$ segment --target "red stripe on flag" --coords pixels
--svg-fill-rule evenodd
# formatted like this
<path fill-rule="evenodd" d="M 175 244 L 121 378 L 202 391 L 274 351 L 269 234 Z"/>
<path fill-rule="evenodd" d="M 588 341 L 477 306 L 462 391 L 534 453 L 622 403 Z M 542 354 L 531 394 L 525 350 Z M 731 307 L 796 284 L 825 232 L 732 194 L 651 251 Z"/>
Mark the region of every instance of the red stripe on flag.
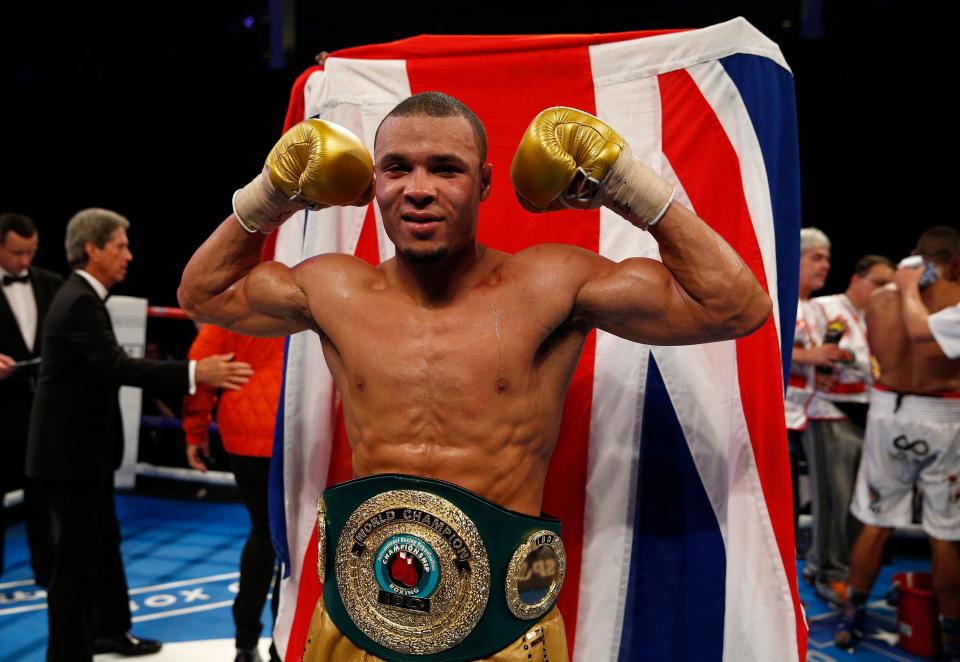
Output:
<path fill-rule="evenodd" d="M 368 205 L 360 235 L 357 242 L 357 246 L 354 252 L 355 256 L 364 260 L 373 266 L 377 266 L 380 262 L 379 255 L 376 219 L 373 204 Z"/>
<path fill-rule="evenodd" d="M 317 529 L 315 524 L 302 560 L 300 581 L 298 586 L 295 612 L 288 639 L 284 657 L 285 662 L 298 662 L 302 659 L 310 622 L 316 602 L 320 595 L 322 587 L 316 574 L 317 554 Z"/>
<path fill-rule="evenodd" d="M 436 89 L 456 97 L 469 106 L 485 124 L 488 133 L 489 161 L 494 166 L 491 197 L 481 205 L 478 235 L 481 242 L 512 253 L 537 243 L 554 242 L 574 244 L 597 252 L 599 245 L 599 212 L 560 212 L 538 215 L 525 213 L 516 201 L 508 171 L 517 145 L 531 119 L 547 106 L 566 105 L 596 113 L 589 53 L 586 48 L 570 48 L 556 51 L 501 53 L 482 57 L 448 57 L 408 60 L 407 69 L 412 93 Z M 547 474 L 543 510 L 563 519 L 563 536 L 568 554 L 568 574 L 558 602 L 567 626 L 568 643 L 573 650 L 580 583 L 590 417 L 594 370 L 595 334 L 589 336 L 565 402 L 559 440 Z"/>
<path fill-rule="evenodd" d="M 555 52 L 562 49 L 585 49 L 591 45 L 643 38 L 684 31 L 684 29 L 664 29 L 601 34 L 519 35 L 422 35 L 392 42 L 354 47 L 334 51 L 330 56 L 360 59 L 388 59 L 411 60 L 421 58 L 434 58 L 476 56 L 487 56 L 497 54 L 515 54 L 534 51 Z"/>
<path fill-rule="evenodd" d="M 713 110 L 687 71 L 680 70 L 659 76 L 663 122 L 663 150 L 698 214 L 738 252 L 766 290 L 767 286 L 762 257 L 747 207 L 741 180 L 739 159 Z M 791 486 L 783 406 L 779 351 L 775 326 L 772 317 L 757 332 L 736 341 L 741 401 L 764 496 L 793 599 L 800 660 L 806 655 L 806 629 L 797 593 Z"/>
<path fill-rule="evenodd" d="M 308 545 L 304 553 L 301 576 L 297 594 L 297 604 L 288 642 L 285 657 L 286 662 L 294 662 L 301 659 L 304 649 L 311 619 L 315 605 L 321 593 L 322 586 L 316 573 L 317 557 L 317 530 L 314 526 Z M 331 486 L 350 480 L 353 476 L 352 463 L 352 453 L 346 433 L 343 418 L 342 407 L 338 405 L 326 485 Z"/>

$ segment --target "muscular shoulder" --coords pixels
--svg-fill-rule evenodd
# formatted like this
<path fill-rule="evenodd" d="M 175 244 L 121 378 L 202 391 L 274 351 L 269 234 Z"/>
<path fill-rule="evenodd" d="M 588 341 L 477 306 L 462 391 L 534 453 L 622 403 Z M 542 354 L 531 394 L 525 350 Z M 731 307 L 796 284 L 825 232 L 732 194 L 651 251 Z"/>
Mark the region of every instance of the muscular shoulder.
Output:
<path fill-rule="evenodd" d="M 539 244 L 520 251 L 504 262 L 504 270 L 514 271 L 535 280 L 538 285 L 551 288 L 566 286 L 578 290 L 583 284 L 613 265 L 611 261 L 583 248 L 562 244 Z"/>
<path fill-rule="evenodd" d="M 898 325 L 902 325 L 901 301 L 899 292 L 895 286 L 891 284 L 875 290 L 869 297 L 865 306 L 865 312 L 867 325 L 871 335 L 882 334 L 888 331 L 895 321 Z"/>
<path fill-rule="evenodd" d="M 937 279 L 923 294 L 924 303 L 932 314 L 933 313 L 960 303 L 960 284 L 955 282 Z"/>
<path fill-rule="evenodd" d="M 384 278 L 382 271 L 363 260 L 350 255 L 333 253 L 311 257 L 293 268 L 293 272 L 298 284 L 307 292 L 313 288 L 333 284 L 340 286 L 347 284 L 353 287 L 373 287 Z"/>
<path fill-rule="evenodd" d="M 521 283 L 527 300 L 544 307 L 544 314 L 551 319 L 554 327 L 564 321 L 583 328 L 592 326 L 588 309 L 584 307 L 585 293 L 594 289 L 596 285 L 604 283 L 605 277 L 613 273 L 616 267 L 615 263 L 595 253 L 579 247 L 561 244 L 541 244 L 524 250 L 513 256 L 503 264 L 504 281 L 513 280 Z"/>
<path fill-rule="evenodd" d="M 320 323 L 329 322 L 330 315 L 336 315 L 341 306 L 360 300 L 360 295 L 385 288 L 387 284 L 383 270 L 353 256 L 342 254 L 324 254 L 306 260 L 293 268 L 293 275 L 296 285 L 305 295 L 314 317 Z"/>
<path fill-rule="evenodd" d="M 874 291 L 870 296 L 865 307 L 868 313 L 872 312 L 875 313 L 889 310 L 891 306 L 895 306 L 899 309 L 900 297 L 899 292 L 895 285 L 890 284 Z"/>

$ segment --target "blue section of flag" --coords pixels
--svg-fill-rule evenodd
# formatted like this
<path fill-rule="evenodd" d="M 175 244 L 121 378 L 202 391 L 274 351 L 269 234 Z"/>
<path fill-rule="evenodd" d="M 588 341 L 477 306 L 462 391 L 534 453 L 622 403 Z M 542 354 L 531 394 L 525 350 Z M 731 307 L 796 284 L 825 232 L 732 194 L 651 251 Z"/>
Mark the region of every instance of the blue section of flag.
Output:
<path fill-rule="evenodd" d="M 753 55 L 734 55 L 719 60 L 739 91 L 756 133 L 764 160 L 769 183 L 775 234 L 782 362 L 785 383 L 789 374 L 797 310 L 799 263 L 799 234 L 801 223 L 799 156 L 795 93 L 793 76 L 771 59 Z"/>
<path fill-rule="evenodd" d="M 718 523 L 701 481 L 655 359 L 651 352 L 645 389 L 631 560 L 619 657 L 623 662 L 698 662 L 722 659 L 725 597 L 726 557 Z M 584 567 L 584 576 L 589 578 L 589 569 Z"/>
<path fill-rule="evenodd" d="M 290 341 L 289 336 L 284 343 L 284 357 L 283 361 L 284 369 L 276 420 L 275 433 L 271 459 L 268 492 L 268 510 L 270 526 L 271 540 L 276 553 L 284 568 L 284 577 L 288 577 L 290 572 L 290 557 L 287 539 L 287 528 L 285 512 L 284 487 L 284 436 L 286 377 L 286 367 Z"/>

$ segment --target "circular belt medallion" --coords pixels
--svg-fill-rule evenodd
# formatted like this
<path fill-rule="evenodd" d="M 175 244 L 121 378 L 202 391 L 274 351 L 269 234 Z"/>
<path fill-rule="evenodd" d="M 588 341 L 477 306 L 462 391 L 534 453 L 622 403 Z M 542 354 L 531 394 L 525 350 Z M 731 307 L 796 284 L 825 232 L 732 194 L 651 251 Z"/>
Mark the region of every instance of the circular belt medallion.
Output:
<path fill-rule="evenodd" d="M 348 614 L 362 632 L 380 645 L 400 653 L 425 655 L 447 650 L 465 639 L 477 624 L 486 608 L 490 587 L 490 573 L 487 552 L 474 523 L 450 501 L 427 492 L 408 490 L 395 490 L 378 495 L 364 502 L 350 517 L 341 532 L 336 551 L 336 575 L 341 598 Z"/>
<path fill-rule="evenodd" d="M 326 512 L 323 498 L 322 496 L 317 499 L 317 543 L 318 547 L 317 566 L 317 574 L 320 582 L 324 584 L 325 578 L 327 551 L 326 525 L 325 518 Z"/>
<path fill-rule="evenodd" d="M 508 607 L 516 617 L 526 620 L 530 620 L 542 617 L 552 607 L 563 584 L 566 571 L 566 552 L 560 536 L 548 530 L 542 530 L 531 534 L 523 544 L 514 552 L 508 567 L 505 585 L 505 590 Z"/>

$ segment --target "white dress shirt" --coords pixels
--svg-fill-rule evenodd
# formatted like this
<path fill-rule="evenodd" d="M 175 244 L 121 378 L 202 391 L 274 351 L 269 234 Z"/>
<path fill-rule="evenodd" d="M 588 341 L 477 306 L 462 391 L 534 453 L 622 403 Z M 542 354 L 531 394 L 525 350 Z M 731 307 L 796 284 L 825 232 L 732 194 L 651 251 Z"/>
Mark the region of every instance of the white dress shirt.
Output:
<path fill-rule="evenodd" d="M 2 286 L 3 293 L 6 298 L 16 320 L 20 331 L 28 350 L 32 352 L 36 336 L 38 315 L 36 300 L 31 280 L 24 283 L 13 283 Z M 12 274 L 0 268 L 0 280 L 4 275 L 21 276 L 28 274 L 26 270 L 20 274 Z"/>

